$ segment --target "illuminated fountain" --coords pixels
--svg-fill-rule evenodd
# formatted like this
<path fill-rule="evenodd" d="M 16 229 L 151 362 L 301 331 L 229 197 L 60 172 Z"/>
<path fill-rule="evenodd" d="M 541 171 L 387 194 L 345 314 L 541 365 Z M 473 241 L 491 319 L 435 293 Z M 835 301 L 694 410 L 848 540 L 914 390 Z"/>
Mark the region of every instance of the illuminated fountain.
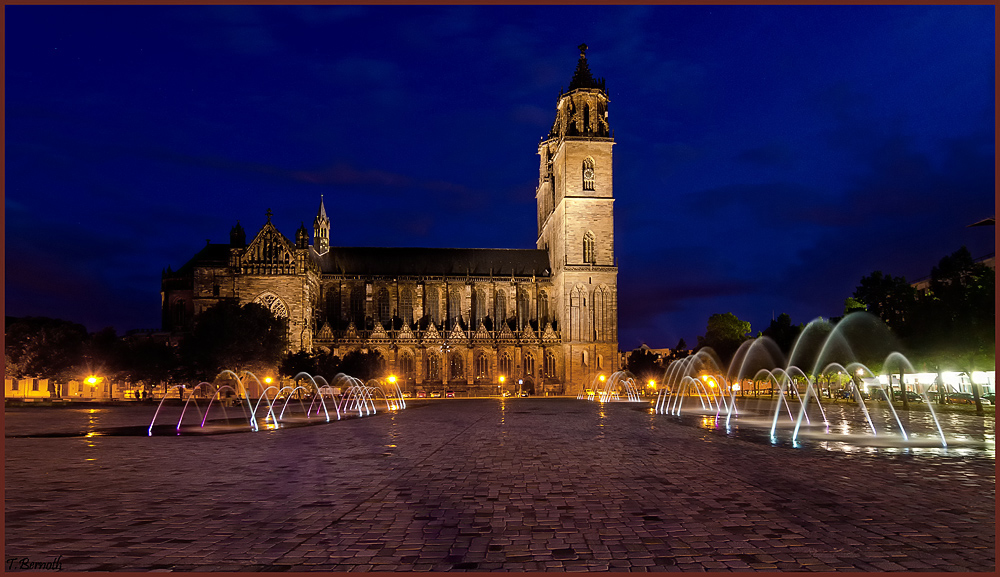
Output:
<path fill-rule="evenodd" d="M 263 383 L 253 372 L 246 371 L 241 376 L 230 370 L 220 372 L 213 382 L 202 382 L 192 387 L 177 385 L 170 388 L 158 406 L 147 431 L 148 436 L 153 436 L 157 420 L 172 390 L 178 391 L 176 399 L 182 400 L 182 407 L 176 425 L 169 431 L 174 434 L 209 432 L 253 431 L 328 422 L 356 412 L 358 417 L 375 414 L 378 401 L 383 400 L 387 411 L 405 409 L 405 402 L 394 377 L 389 377 L 386 383 L 375 378 L 367 383 L 342 373 L 337 375 L 331 385 L 323 377 L 301 372 L 293 378 L 294 385 L 280 386 L 270 384 L 272 379 L 266 378 Z"/>
<path fill-rule="evenodd" d="M 669 366 L 653 409 L 658 414 L 701 417 L 701 425 L 733 432 L 737 428 L 766 431 L 772 444 L 788 442 L 797 447 L 804 442 L 838 442 L 848 446 L 908 448 L 981 445 L 987 442 L 947 437 L 936 414 L 929 387 L 916 387 L 926 411 L 911 411 L 901 416 L 887 399 L 892 399 L 891 376 L 915 373 L 906 356 L 892 349 L 892 339 L 887 327 L 875 317 L 866 313 L 852 313 L 836 325 L 820 320 L 808 324 L 793 346 L 787 362 L 776 344 L 767 336 L 744 342 L 737 351 L 728 369 L 724 369 L 713 351 L 708 347 Z M 839 391 L 849 400 L 846 405 L 832 402 L 834 385 L 844 387 Z M 869 390 L 872 394 L 868 404 L 864 401 Z M 881 366 L 878 374 L 868 366 Z"/>
<path fill-rule="evenodd" d="M 621 401 L 634 402 L 641 402 L 639 393 L 634 375 L 627 371 L 618 371 L 607 377 L 602 374 L 595 377 L 590 387 L 576 397 L 579 399 L 603 402 Z"/>
<path fill-rule="evenodd" d="M 400 389 L 392 376 L 384 381 L 377 379 L 371 379 L 366 383 L 356 378 L 341 373 L 333 380 L 346 391 L 340 401 L 340 410 L 345 412 L 352 411 L 358 411 L 358 417 L 377 413 L 376 405 L 380 397 L 385 404 L 385 409 L 389 411 L 405 408 L 405 401 Z"/>

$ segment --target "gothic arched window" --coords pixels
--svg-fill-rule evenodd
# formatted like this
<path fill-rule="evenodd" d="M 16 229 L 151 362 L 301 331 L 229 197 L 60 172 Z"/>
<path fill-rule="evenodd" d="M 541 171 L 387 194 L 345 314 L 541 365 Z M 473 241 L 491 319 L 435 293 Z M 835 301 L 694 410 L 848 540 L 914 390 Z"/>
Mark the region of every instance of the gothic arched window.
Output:
<path fill-rule="evenodd" d="M 464 378 L 464 364 L 460 353 L 451 353 L 450 360 L 450 379 L 459 379 Z"/>
<path fill-rule="evenodd" d="M 550 322 L 548 309 L 549 307 L 549 303 L 548 294 L 545 292 L 541 292 L 539 296 L 539 328 L 543 329 L 546 323 Z"/>
<path fill-rule="evenodd" d="M 381 287 L 378 291 L 376 300 L 377 304 L 377 312 L 379 321 L 384 325 L 390 322 L 391 316 L 389 292 L 386 287 Z"/>
<path fill-rule="evenodd" d="M 173 323 L 175 327 L 183 327 L 186 322 L 186 304 L 184 300 L 178 300 L 173 303 L 171 312 Z"/>
<path fill-rule="evenodd" d="M 410 379 L 414 377 L 415 373 L 415 365 L 413 356 L 407 352 L 401 355 L 399 365 L 399 371 L 404 379 Z"/>
<path fill-rule="evenodd" d="M 591 191 L 595 190 L 595 173 L 594 160 L 588 156 L 583 162 L 582 172 L 583 178 L 583 190 L 587 191 Z"/>
<path fill-rule="evenodd" d="M 501 289 L 497 289 L 495 295 L 494 310 L 495 326 L 495 330 L 499 330 L 499 324 L 505 320 L 507 316 L 506 299 L 506 295 L 505 291 Z"/>
<path fill-rule="evenodd" d="M 440 326 L 440 317 L 439 294 L 437 287 L 425 287 L 425 300 L 426 304 L 425 313 L 435 325 Z"/>
<path fill-rule="evenodd" d="M 350 301 L 351 319 L 354 323 L 356 327 L 360 329 L 364 327 L 365 314 L 366 292 L 364 285 L 360 285 L 352 288 L 351 292 Z"/>
<path fill-rule="evenodd" d="M 440 368 L 441 370 L 440 358 L 435 354 L 430 354 L 427 358 L 427 363 L 426 380 L 441 380 Z"/>
<path fill-rule="evenodd" d="M 593 264 L 596 263 L 595 238 L 596 238 L 592 231 L 587 231 L 584 237 L 583 244 L 583 258 L 584 262 Z"/>
<path fill-rule="evenodd" d="M 341 319 L 341 293 L 339 285 L 333 285 L 327 289 L 326 296 L 326 314 L 328 322 L 335 323 Z"/>
<path fill-rule="evenodd" d="M 530 297 L 526 289 L 518 289 L 517 304 L 518 328 L 520 329 L 526 326 L 531 316 L 530 313 Z"/>
<path fill-rule="evenodd" d="M 485 319 L 487 310 L 487 300 L 485 290 L 481 289 L 476 289 L 472 294 L 473 299 L 472 306 L 472 329 L 478 328 L 479 324 Z"/>
<path fill-rule="evenodd" d="M 533 355 L 530 353 L 525 353 L 523 360 L 523 372 L 525 376 L 534 377 L 535 375 L 535 363 Z"/>
<path fill-rule="evenodd" d="M 611 298 L 608 290 L 603 287 L 599 287 L 594 293 L 592 300 L 594 339 L 598 341 L 604 341 L 611 340 L 610 328 L 612 319 L 611 316 Z"/>
<path fill-rule="evenodd" d="M 504 352 L 501 355 L 499 359 L 498 369 L 498 373 L 505 376 L 509 379 L 512 375 L 512 365 L 511 358 L 508 353 Z"/>
<path fill-rule="evenodd" d="M 570 303 L 569 336 L 570 340 L 583 340 L 584 334 L 582 323 L 585 317 L 583 313 L 585 309 L 584 302 L 584 292 L 582 287 L 578 286 L 570 293 Z"/>
<path fill-rule="evenodd" d="M 544 359 L 544 368 L 546 377 L 551 378 L 556 376 L 556 362 L 555 355 L 550 351 L 546 351 Z"/>
<path fill-rule="evenodd" d="M 462 303 L 462 297 L 459 289 L 452 289 L 449 300 L 449 309 L 448 313 L 450 322 L 457 323 L 461 319 Z"/>
<path fill-rule="evenodd" d="M 411 325 L 414 320 L 413 301 L 414 299 L 413 290 L 409 288 L 404 288 L 401 293 L 400 298 L 399 314 L 402 320 L 405 325 Z"/>
<path fill-rule="evenodd" d="M 480 379 L 485 379 L 489 377 L 489 362 L 487 356 L 483 353 L 479 353 L 476 358 L 475 363 L 475 378 Z"/>
<path fill-rule="evenodd" d="M 280 298 L 272 293 L 268 292 L 257 296 L 253 301 L 262 305 L 278 318 L 288 318 L 287 308 Z"/>

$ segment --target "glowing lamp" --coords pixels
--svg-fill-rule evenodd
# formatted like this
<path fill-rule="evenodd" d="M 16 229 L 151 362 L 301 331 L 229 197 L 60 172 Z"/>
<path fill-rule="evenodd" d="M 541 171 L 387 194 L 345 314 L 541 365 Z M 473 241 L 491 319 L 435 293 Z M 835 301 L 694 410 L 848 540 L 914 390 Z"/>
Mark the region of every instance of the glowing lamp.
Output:
<path fill-rule="evenodd" d="M 649 380 L 648 382 L 648 386 L 652 388 L 654 388 L 656 387 L 655 380 Z"/>
<path fill-rule="evenodd" d="M 731 387 L 733 391 L 739 391 L 741 387 L 740 386 L 739 384 L 735 384 Z"/>
<path fill-rule="evenodd" d="M 605 380 L 605 376 L 602 374 L 600 375 L 599 376 L 599 380 L 602 382 L 606 381 Z"/>
<path fill-rule="evenodd" d="M 87 377 L 86 382 L 91 385 L 96 385 L 98 381 L 98 379 L 95 375 L 91 375 Z"/>
<path fill-rule="evenodd" d="M 268 384 L 272 383 L 272 378 L 269 376 L 268 376 L 264 378 L 264 382 Z"/>
<path fill-rule="evenodd" d="M 389 375 L 388 379 L 389 383 L 393 384 L 396 382 L 396 378 L 395 375 Z"/>
<path fill-rule="evenodd" d="M 504 383 L 505 379 L 506 378 L 502 375 L 500 376 L 499 377 L 499 381 L 502 385 Z"/>

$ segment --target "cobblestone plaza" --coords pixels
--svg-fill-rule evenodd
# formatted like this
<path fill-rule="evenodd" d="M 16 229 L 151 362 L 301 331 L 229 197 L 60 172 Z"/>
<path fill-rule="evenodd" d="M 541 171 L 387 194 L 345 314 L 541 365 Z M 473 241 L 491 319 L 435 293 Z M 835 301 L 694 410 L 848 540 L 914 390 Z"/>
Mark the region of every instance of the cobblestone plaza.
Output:
<path fill-rule="evenodd" d="M 279 570 L 302 571 L 690 571 L 995 571 L 995 455 L 992 449 L 901 450 L 813 446 L 799 449 L 748 440 L 655 414 L 647 403 L 598 403 L 561 398 L 445 399 L 413 403 L 405 410 L 305 427 L 203 436 L 84 435 L 111 427 L 148 425 L 155 406 L 7 409 L 5 417 L 5 554 L 9 571 L 29 563 L 57 563 L 63 571 L 182 571 Z M 996 418 L 957 414 L 946 426 L 993 443 Z"/>

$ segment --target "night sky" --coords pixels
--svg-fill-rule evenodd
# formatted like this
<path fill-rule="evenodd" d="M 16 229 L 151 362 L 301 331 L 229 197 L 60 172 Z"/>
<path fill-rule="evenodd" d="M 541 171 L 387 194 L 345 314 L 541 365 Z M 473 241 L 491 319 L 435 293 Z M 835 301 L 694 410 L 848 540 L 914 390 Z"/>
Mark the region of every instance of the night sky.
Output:
<path fill-rule="evenodd" d="M 538 144 L 551 127 L 560 90 L 569 84 L 583 42 L 594 77 L 605 77 L 614 139 L 615 249 L 619 266 L 619 347 L 673 347 L 682 336 L 692 346 L 713 313 L 733 312 L 759 332 L 784 311 L 796 324 L 839 315 L 862 277 L 878 270 L 913 281 L 925 277 L 941 258 L 966 245 L 976 259 L 994 252 L 994 228 L 966 226 L 995 214 L 995 8 L 991 6 L 809 6 L 301 7 L 6 6 L 5 314 L 57 317 L 82 323 L 90 330 L 160 328 L 160 271 L 185 264 L 208 240 L 225 244 L 237 219 L 252 238 L 272 208 L 274 224 L 290 239 L 303 221 L 309 229 L 324 194 L 334 245 L 487 248 L 535 248 Z"/>

